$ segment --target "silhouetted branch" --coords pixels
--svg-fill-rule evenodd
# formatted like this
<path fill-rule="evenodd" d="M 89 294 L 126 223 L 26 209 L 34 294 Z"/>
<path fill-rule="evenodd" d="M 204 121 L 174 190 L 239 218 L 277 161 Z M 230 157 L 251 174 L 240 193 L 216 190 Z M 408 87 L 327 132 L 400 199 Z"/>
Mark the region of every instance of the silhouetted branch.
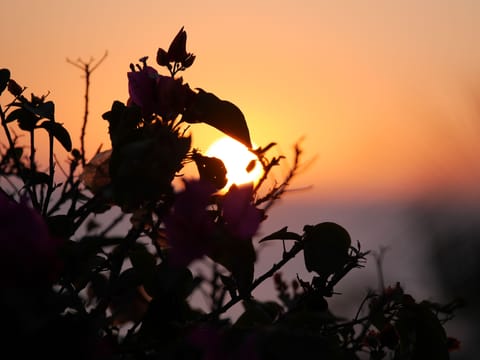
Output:
<path fill-rule="evenodd" d="M 80 139 L 81 145 L 81 150 L 80 148 L 81 156 L 81 161 L 83 168 L 86 164 L 85 155 L 85 148 L 84 144 L 85 140 L 86 127 L 88 119 L 89 107 L 89 96 L 90 80 L 90 76 L 94 70 L 96 70 L 100 64 L 104 61 L 108 54 L 107 50 L 100 60 L 99 60 L 92 66 L 94 59 L 92 58 L 87 62 L 80 59 L 74 62 L 67 58 L 66 61 L 76 67 L 80 69 L 84 72 L 85 76 L 86 85 L 85 92 L 85 103 L 84 118 L 82 126 Z"/>

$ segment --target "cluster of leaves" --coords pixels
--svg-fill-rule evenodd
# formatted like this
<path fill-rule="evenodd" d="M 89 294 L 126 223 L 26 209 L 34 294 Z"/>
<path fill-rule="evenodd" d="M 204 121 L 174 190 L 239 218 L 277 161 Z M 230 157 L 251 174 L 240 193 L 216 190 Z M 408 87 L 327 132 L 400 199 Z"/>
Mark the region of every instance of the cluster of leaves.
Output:
<path fill-rule="evenodd" d="M 442 323 L 453 315 L 456 304 L 440 305 L 427 302 L 417 302 L 398 285 L 369 294 L 362 302 L 354 319 L 346 320 L 330 312 L 329 304 L 337 284 L 354 269 L 362 267 L 368 253 L 352 242 L 347 230 L 332 221 L 305 226 L 302 233 L 291 232 L 285 227 L 259 240 L 255 236 L 271 205 L 284 194 L 299 165 L 300 149 L 296 148 L 294 165 L 284 180 L 269 187 L 265 180 L 283 157 L 268 157 L 267 152 L 275 144 L 253 149 L 246 120 L 238 107 L 202 89 L 192 89 L 178 74 L 193 65 L 196 56 L 186 50 L 186 31 L 182 28 L 166 50 L 158 49 L 156 63 L 170 72 L 163 76 L 143 58 L 129 67 L 129 102 L 115 101 L 103 117 L 109 124 L 111 149 L 100 151 L 83 167 L 84 153 L 73 148 L 69 133 L 55 118 L 54 103 L 45 96 L 25 98 L 25 89 L 14 81 L 7 69 L 0 69 L 0 94 L 7 90 L 14 98 L 0 113 L 7 144 L 3 147 L 0 163 L 1 186 L 0 191 L 0 312 L 7 333 L 1 340 L 20 356 L 30 352 L 76 359 L 238 359 L 242 358 L 265 359 L 309 358 L 358 359 L 365 355 L 372 359 L 448 358 L 453 341 L 447 337 Z M 203 155 L 200 150 L 192 148 L 188 126 L 193 123 L 202 123 L 216 128 L 247 146 L 263 166 L 263 175 L 258 183 L 226 188 L 226 171 L 221 160 Z M 281 240 L 284 244 L 284 255 L 264 274 L 254 279 L 257 243 Z M 307 270 L 314 276 L 309 280 L 295 279 L 288 286 L 280 271 L 286 263 L 302 252 Z M 38 128 L 47 131 L 49 139 L 49 165 L 43 172 L 35 156 L 35 135 Z M 57 182 L 54 146 L 57 140 L 70 155 L 68 167 L 61 182 Z M 269 301 L 255 299 L 255 289 L 270 278 L 274 281 L 278 296 Z M 183 180 L 181 188 L 173 186 L 186 163 L 195 163 L 199 178 Z M 207 309 L 198 309 L 192 301 L 194 292 L 206 292 L 210 301 Z M 112 230 L 125 216 L 129 216 L 131 226 L 124 236 L 112 235 Z M 95 220 L 112 209 L 120 209 L 121 216 L 105 224 Z M 212 272 L 208 276 L 191 272 L 191 264 L 200 260 Z M 235 320 L 228 316 L 228 310 L 237 303 L 243 303 L 244 312 Z M 29 145 L 20 145 L 12 125 L 29 135 Z M 285 241 L 294 243 L 288 250 Z"/>

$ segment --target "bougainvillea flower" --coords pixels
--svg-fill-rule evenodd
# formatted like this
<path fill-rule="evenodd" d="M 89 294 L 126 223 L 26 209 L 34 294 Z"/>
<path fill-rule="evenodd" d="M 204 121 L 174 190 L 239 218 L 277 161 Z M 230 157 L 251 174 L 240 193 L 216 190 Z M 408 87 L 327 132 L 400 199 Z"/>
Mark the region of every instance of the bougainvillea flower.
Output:
<path fill-rule="evenodd" d="M 165 120 L 175 119 L 179 114 L 183 112 L 188 102 L 190 96 L 194 96 L 194 93 L 187 84 L 183 84 L 183 79 L 160 75 L 155 69 L 149 66 L 145 66 L 138 71 L 132 71 L 127 73 L 129 84 L 129 94 L 130 96 L 129 103 L 133 103 L 141 108 L 144 117 L 150 118 L 153 113 L 161 116 Z"/>
<path fill-rule="evenodd" d="M 223 202 L 223 217 L 225 221 L 225 227 L 230 234 L 241 239 L 249 239 L 256 233 L 263 218 L 263 212 L 255 207 L 252 202 L 253 196 L 253 188 L 252 183 L 240 186 L 232 185 L 227 193 L 225 194 Z"/>
<path fill-rule="evenodd" d="M 179 32 L 172 41 L 167 52 L 163 48 L 158 48 L 156 62 L 161 66 L 165 66 L 171 69 L 171 62 L 177 63 L 181 64 L 183 68 L 187 68 L 191 66 L 195 59 L 195 55 L 186 51 L 187 34 L 183 27 L 182 27 Z"/>
<path fill-rule="evenodd" d="M 52 282 L 54 274 L 58 271 L 59 261 L 56 256 L 60 241 L 50 236 L 48 228 L 41 215 L 27 205 L 26 201 L 17 202 L 0 192 L 0 270 L 1 286 L 18 288 L 42 286 Z"/>
<path fill-rule="evenodd" d="M 164 119 L 175 119 L 179 114 L 183 113 L 191 97 L 195 94 L 187 84 L 183 84 L 183 79 L 159 75 L 156 81 L 156 87 L 155 112 Z"/>
<path fill-rule="evenodd" d="M 140 71 L 132 71 L 127 73 L 128 81 L 128 87 L 130 99 L 129 102 L 132 102 L 141 108 L 144 116 L 149 116 L 153 113 L 155 108 L 156 88 L 156 80 L 159 75 L 157 71 L 153 68 L 145 65 Z"/>
<path fill-rule="evenodd" d="M 174 265 L 186 266 L 192 261 L 200 258 L 209 252 L 210 242 L 210 237 L 214 231 L 215 224 L 207 208 L 210 203 L 211 196 L 216 190 L 212 184 L 206 181 L 199 180 L 197 181 L 184 181 L 185 189 L 177 195 L 171 212 L 164 220 L 168 240 L 172 246 L 171 253 L 171 260 Z"/>

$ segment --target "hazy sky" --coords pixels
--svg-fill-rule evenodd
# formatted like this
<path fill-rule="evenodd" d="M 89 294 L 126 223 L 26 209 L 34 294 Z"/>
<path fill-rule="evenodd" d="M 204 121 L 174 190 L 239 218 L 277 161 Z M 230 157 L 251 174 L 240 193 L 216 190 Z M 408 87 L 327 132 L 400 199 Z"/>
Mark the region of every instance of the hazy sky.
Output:
<path fill-rule="evenodd" d="M 100 116 L 109 109 L 113 100 L 127 100 L 127 66 L 147 54 L 153 65 L 157 47 L 165 47 L 183 25 L 188 33 L 188 49 L 198 55 L 194 66 L 184 74 L 184 79 L 193 87 L 201 87 L 237 104 L 246 115 L 254 142 L 263 146 L 273 140 L 280 145 L 276 149 L 291 158 L 292 146 L 301 138 L 306 161 L 316 157 L 314 162 L 294 183 L 294 187 L 314 185 L 313 190 L 298 195 L 308 199 L 327 196 L 384 198 L 452 191 L 478 195 L 480 188 L 480 47 L 477 42 L 480 31 L 480 2 L 472 0 L 375 1 L 247 1 L 237 2 L 215 1 L 106 1 L 21 0 L 2 2 L 0 26 L 1 40 L 0 66 L 9 68 L 14 78 L 38 95 L 50 92 L 49 98 L 56 102 L 57 120 L 64 123 L 71 132 L 77 146 L 83 112 L 84 81 L 80 70 L 67 63 L 66 59 L 100 59 L 107 50 L 108 58 L 92 75 L 90 120 L 87 134 L 90 154 L 102 143 L 109 148 L 106 122 Z M 194 142 L 203 149 L 220 134 L 200 125 L 194 127 Z"/>

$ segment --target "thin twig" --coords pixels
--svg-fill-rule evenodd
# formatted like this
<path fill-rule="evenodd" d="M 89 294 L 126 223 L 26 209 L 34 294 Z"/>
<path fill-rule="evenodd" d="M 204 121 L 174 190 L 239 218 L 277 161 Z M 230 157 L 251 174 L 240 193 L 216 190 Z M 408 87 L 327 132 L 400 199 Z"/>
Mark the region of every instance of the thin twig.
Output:
<path fill-rule="evenodd" d="M 303 243 L 297 241 L 293 246 L 288 252 L 284 252 L 282 259 L 277 263 L 276 263 L 267 271 L 262 275 L 255 280 L 250 287 L 250 292 L 252 291 L 267 279 L 271 277 L 281 268 L 289 261 L 295 257 L 303 248 Z M 240 301 L 246 298 L 243 296 L 238 295 L 231 298 L 229 302 L 228 302 L 220 308 L 206 315 L 202 320 L 207 320 L 215 318 L 224 313 Z"/>
<path fill-rule="evenodd" d="M 81 156 L 81 163 L 84 168 L 86 164 L 85 153 L 85 140 L 86 128 L 88 120 L 89 108 L 89 98 L 90 80 L 90 76 L 94 70 L 96 70 L 100 64 L 104 61 L 108 54 L 107 50 L 100 60 L 96 62 L 93 66 L 91 66 L 94 61 L 93 57 L 89 62 L 84 62 L 83 60 L 79 59 L 75 62 L 67 58 L 66 61 L 72 65 L 80 69 L 84 72 L 85 76 L 86 85 L 85 90 L 85 102 L 84 117 L 82 126 L 81 131 L 80 142 L 81 150 L 80 148 Z"/>

